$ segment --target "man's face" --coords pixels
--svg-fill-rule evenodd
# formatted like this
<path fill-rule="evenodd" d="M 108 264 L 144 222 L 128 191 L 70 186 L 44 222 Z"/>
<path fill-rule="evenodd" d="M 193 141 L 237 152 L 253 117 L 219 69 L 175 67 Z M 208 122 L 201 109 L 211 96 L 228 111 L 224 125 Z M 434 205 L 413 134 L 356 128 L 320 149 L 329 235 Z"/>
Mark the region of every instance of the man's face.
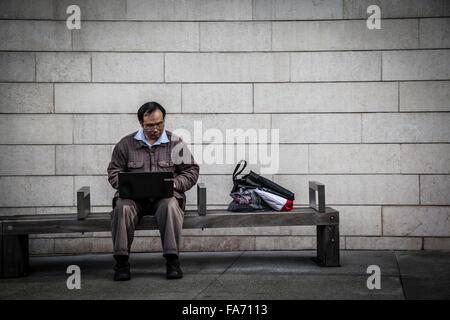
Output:
<path fill-rule="evenodd" d="M 164 121 L 162 112 L 158 109 L 157 110 L 150 114 L 144 114 L 143 118 L 143 122 L 140 122 L 142 128 L 147 139 L 156 140 L 160 137 L 164 130 Z"/>

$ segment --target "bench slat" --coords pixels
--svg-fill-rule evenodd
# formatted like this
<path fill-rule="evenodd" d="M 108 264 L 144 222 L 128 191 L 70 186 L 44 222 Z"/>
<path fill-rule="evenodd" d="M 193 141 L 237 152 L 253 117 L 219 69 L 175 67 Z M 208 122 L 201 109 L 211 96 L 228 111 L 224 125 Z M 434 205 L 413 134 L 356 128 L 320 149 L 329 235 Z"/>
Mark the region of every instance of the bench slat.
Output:
<path fill-rule="evenodd" d="M 77 218 L 77 213 L 58 213 L 56 214 L 22 215 L 0 216 L 0 221 L 10 221 L 41 220 L 46 220 L 51 221 L 61 219 L 65 220 L 69 220 Z M 244 213 L 238 212 L 230 212 L 224 209 L 209 209 L 207 212 L 208 215 L 220 214 L 231 215 L 241 215 Z M 291 211 L 283 213 L 293 213 L 316 212 L 309 207 L 295 207 Z M 95 213 L 90 213 L 89 217 L 109 216 L 110 212 L 97 212 Z M 198 215 L 198 211 L 195 209 L 185 210 L 185 216 L 194 215 Z M 280 214 L 280 212 L 274 211 L 263 211 L 259 212 L 255 212 L 250 214 L 268 214 L 275 213 Z M 327 212 L 333 211 L 334 212 L 338 212 L 334 209 L 327 206 Z"/>
<path fill-rule="evenodd" d="M 338 216 L 335 212 L 321 213 L 316 212 L 290 213 L 278 213 L 255 214 L 251 214 L 242 213 L 238 215 L 207 215 L 202 217 L 196 216 L 186 218 L 182 227 L 187 229 L 194 228 L 225 228 L 248 227 L 285 226 L 314 225 L 323 225 L 338 224 Z"/>
<path fill-rule="evenodd" d="M 183 229 L 209 228 L 259 227 L 266 226 L 283 226 L 306 225 L 334 225 L 339 224 L 339 212 L 331 208 L 326 208 L 326 213 L 320 213 L 310 208 L 304 208 L 297 208 L 289 212 L 278 212 L 272 211 L 248 213 L 235 213 L 224 210 L 208 210 L 208 214 L 204 216 L 198 216 L 197 211 L 187 211 L 184 220 Z M 109 213 L 93 213 L 83 220 L 78 220 L 76 214 L 68 214 L 55 217 L 51 215 L 46 215 L 49 217 L 35 216 L 28 216 L 27 219 L 22 218 L 20 219 L 3 220 L 3 234 L 10 234 L 56 233 L 85 232 L 95 232 L 110 231 L 111 218 Z M 150 230 L 157 229 L 155 218 L 152 216 L 144 216 L 140 224 L 135 230 Z"/>

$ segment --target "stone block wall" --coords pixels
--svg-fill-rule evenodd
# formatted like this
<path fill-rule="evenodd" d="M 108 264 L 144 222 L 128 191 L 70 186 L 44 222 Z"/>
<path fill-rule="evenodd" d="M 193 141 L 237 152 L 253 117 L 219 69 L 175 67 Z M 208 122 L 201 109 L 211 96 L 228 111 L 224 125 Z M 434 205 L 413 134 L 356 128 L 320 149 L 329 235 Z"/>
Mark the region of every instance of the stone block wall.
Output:
<path fill-rule="evenodd" d="M 158 101 L 168 110 L 166 129 L 185 129 L 194 134 L 194 121 L 202 121 L 202 130 L 217 129 L 224 134 L 228 128 L 279 129 L 279 169 L 267 177 L 295 191 L 297 206 L 307 205 L 308 180 L 317 180 L 326 184 L 327 204 L 341 210 L 341 249 L 378 249 L 425 250 L 450 249 L 450 2 L 445 0 L 324 0 L 320 1 L 270 0 L 74 0 L 0 0 L 0 215 L 70 213 L 76 212 L 76 189 L 86 185 L 91 186 L 93 211 L 109 211 L 113 190 L 106 180 L 106 170 L 114 145 L 121 137 L 138 129 L 136 110 L 145 101 Z M 183 250 L 290 250 L 315 248 L 315 230 L 312 226 L 244 229 L 184 230 Z M 33 235 L 30 241 L 32 254 L 64 254 L 112 251 L 110 233 Z M 219 165 L 202 163 L 200 181 L 207 184 L 209 207 L 224 207 L 230 200 L 232 164 Z M 140 231 L 135 240 L 133 251 L 159 251 L 161 246 L 157 231 Z M 81 8 L 81 30 L 68 30 L 66 7 L 75 3 Z M 377 4 L 381 10 L 381 30 L 371 30 L 366 27 L 367 6 Z M 188 192 L 188 207 L 193 208 L 196 202 L 195 189 Z M 251 169 L 258 170 L 262 167 L 256 163 Z M 200 145 L 206 148 L 208 143 L 200 140 Z"/>

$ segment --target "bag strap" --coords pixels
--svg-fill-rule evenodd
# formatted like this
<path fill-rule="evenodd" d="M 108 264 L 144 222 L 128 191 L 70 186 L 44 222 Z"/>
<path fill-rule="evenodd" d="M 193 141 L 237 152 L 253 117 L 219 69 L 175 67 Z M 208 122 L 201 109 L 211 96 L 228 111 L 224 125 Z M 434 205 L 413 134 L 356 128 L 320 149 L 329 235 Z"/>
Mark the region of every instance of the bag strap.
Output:
<path fill-rule="evenodd" d="M 247 161 L 245 160 L 240 160 L 236 166 L 234 171 L 233 174 L 233 181 L 235 181 L 236 180 L 238 175 L 242 173 L 242 172 L 246 167 L 247 165 Z M 242 168 L 242 169 L 239 170 L 239 172 L 237 172 L 239 168 L 240 167 L 242 162 L 244 162 L 244 164 Z"/>

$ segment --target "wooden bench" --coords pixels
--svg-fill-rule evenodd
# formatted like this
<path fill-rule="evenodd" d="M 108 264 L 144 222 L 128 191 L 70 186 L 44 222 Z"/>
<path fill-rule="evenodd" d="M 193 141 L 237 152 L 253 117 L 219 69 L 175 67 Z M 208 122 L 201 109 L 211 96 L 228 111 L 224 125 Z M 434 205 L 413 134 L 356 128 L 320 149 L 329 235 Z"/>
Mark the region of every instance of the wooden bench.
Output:
<path fill-rule="evenodd" d="M 259 227 L 278 226 L 300 226 L 313 225 L 317 226 L 317 255 L 314 261 L 320 266 L 332 267 L 340 266 L 339 241 L 339 211 L 325 206 L 325 186 L 319 182 L 309 181 L 309 198 L 310 206 L 295 208 L 288 212 L 269 211 L 245 213 L 229 212 L 225 210 L 206 210 L 206 187 L 200 182 L 197 186 L 197 193 L 198 197 L 197 210 L 185 210 L 183 229 L 215 228 Z M 33 234 L 110 231 L 110 212 L 100 213 L 90 213 L 90 196 L 89 187 L 84 187 L 77 191 L 77 214 L 35 215 L 10 216 L 0 217 L 0 246 L 1 250 L 0 261 L 0 278 L 27 276 L 29 272 L 29 258 L 28 235 Z M 154 216 L 144 216 L 137 230 L 158 230 Z M 316 192 L 319 196 L 316 202 Z"/>

